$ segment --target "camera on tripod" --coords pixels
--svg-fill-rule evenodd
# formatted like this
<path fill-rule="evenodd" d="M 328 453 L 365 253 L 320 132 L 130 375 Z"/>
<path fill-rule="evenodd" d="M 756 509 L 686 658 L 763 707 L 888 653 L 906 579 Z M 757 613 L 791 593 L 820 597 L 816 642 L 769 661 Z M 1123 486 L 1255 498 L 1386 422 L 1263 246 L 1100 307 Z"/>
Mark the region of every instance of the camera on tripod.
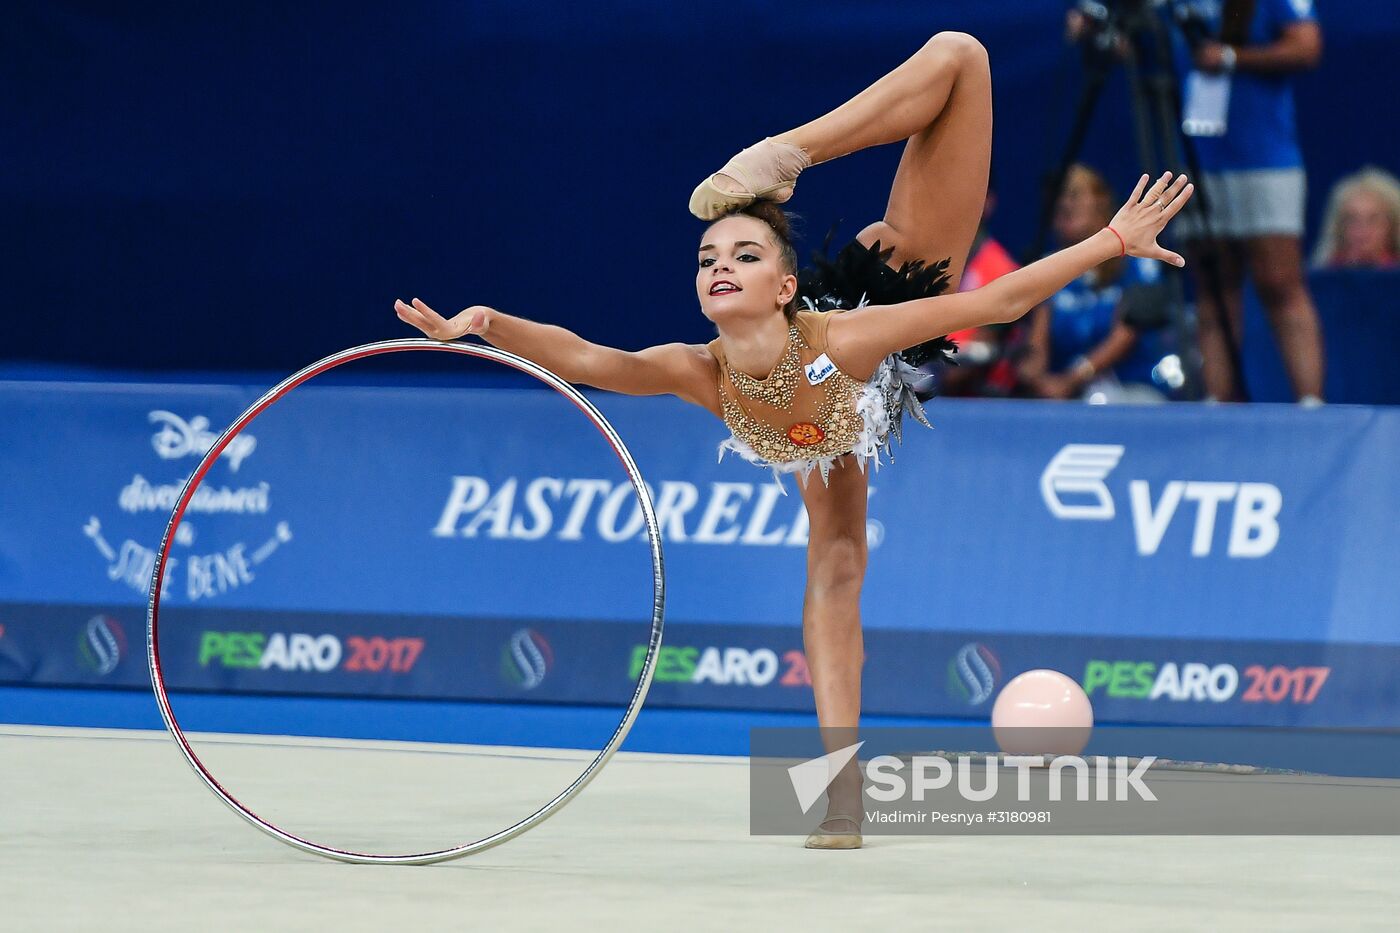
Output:
<path fill-rule="evenodd" d="M 1159 17 L 1165 9 L 1193 52 L 1203 43 L 1214 39 L 1211 23 L 1197 2 L 1190 0 L 1076 0 L 1073 11 L 1079 15 L 1080 29 L 1075 37 L 1086 49 L 1101 53 L 1121 53 L 1128 46 L 1130 37 L 1149 26 L 1145 19 Z"/>
<path fill-rule="evenodd" d="M 1153 176 L 1168 168 L 1201 177 L 1193 142 L 1184 132 L 1182 105 L 1171 32 L 1174 28 L 1193 54 L 1202 44 L 1216 41 L 1216 32 L 1200 0 L 1076 0 L 1069 13 L 1068 34 L 1084 53 L 1084 80 L 1063 153 L 1045 177 L 1039 221 L 1028 259 L 1044 254 L 1056 200 L 1070 166 L 1078 160 L 1094 111 L 1110 74 L 1122 68 L 1127 85 L 1139 171 Z M 1194 322 L 1188 310 L 1179 276 L 1166 275 L 1161 300 L 1180 355 L 1185 398 L 1200 395 L 1199 353 L 1195 350 Z M 1193 221 L 1208 232 L 1204 191 L 1185 209 Z M 1218 291 L 1217 277 L 1206 271 L 1212 289 Z"/>

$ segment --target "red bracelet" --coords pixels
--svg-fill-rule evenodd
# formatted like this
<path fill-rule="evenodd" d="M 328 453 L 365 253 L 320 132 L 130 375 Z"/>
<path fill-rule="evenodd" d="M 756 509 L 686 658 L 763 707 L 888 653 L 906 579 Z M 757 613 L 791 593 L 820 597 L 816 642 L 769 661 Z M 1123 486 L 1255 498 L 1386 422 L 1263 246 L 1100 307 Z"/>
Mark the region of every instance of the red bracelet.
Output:
<path fill-rule="evenodd" d="M 1121 247 L 1120 258 L 1126 255 L 1126 244 L 1122 236 L 1110 225 L 1109 225 L 1104 228 L 1115 235 L 1115 237 L 1119 239 Z"/>

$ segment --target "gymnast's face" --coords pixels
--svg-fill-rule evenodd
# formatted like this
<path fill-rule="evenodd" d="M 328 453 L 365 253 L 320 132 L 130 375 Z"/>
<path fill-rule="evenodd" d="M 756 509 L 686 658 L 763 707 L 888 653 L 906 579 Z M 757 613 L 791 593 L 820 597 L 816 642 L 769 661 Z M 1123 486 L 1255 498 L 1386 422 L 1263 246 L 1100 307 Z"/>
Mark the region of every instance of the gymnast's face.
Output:
<path fill-rule="evenodd" d="M 778 313 L 792 298 L 796 289 L 796 278 L 783 267 L 781 252 L 768 225 L 761 220 L 743 215 L 734 215 L 717 220 L 703 235 L 698 253 L 696 288 L 702 311 L 707 318 L 717 323 L 740 317 Z"/>

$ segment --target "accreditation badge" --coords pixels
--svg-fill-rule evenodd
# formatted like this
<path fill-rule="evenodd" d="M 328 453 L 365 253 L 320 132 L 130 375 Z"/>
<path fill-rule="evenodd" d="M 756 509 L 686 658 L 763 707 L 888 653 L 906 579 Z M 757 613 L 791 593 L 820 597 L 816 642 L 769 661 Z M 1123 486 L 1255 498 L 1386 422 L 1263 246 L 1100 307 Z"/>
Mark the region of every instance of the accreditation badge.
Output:
<path fill-rule="evenodd" d="M 1207 74 L 1193 69 L 1187 76 L 1183 106 L 1182 130 L 1186 135 L 1196 137 L 1218 137 L 1226 134 L 1228 126 L 1228 112 L 1232 77 L 1229 73 Z"/>

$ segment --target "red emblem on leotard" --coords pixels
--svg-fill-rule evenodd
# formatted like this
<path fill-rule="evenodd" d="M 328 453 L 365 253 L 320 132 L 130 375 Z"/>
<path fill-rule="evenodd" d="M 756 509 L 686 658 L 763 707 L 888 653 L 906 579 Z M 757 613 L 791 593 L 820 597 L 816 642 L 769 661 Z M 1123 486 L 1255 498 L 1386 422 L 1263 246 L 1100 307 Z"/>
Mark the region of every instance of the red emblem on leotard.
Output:
<path fill-rule="evenodd" d="M 826 437 L 821 428 L 811 423 L 804 422 L 792 425 L 787 432 L 787 436 L 792 443 L 798 446 L 812 446 L 822 441 Z"/>

